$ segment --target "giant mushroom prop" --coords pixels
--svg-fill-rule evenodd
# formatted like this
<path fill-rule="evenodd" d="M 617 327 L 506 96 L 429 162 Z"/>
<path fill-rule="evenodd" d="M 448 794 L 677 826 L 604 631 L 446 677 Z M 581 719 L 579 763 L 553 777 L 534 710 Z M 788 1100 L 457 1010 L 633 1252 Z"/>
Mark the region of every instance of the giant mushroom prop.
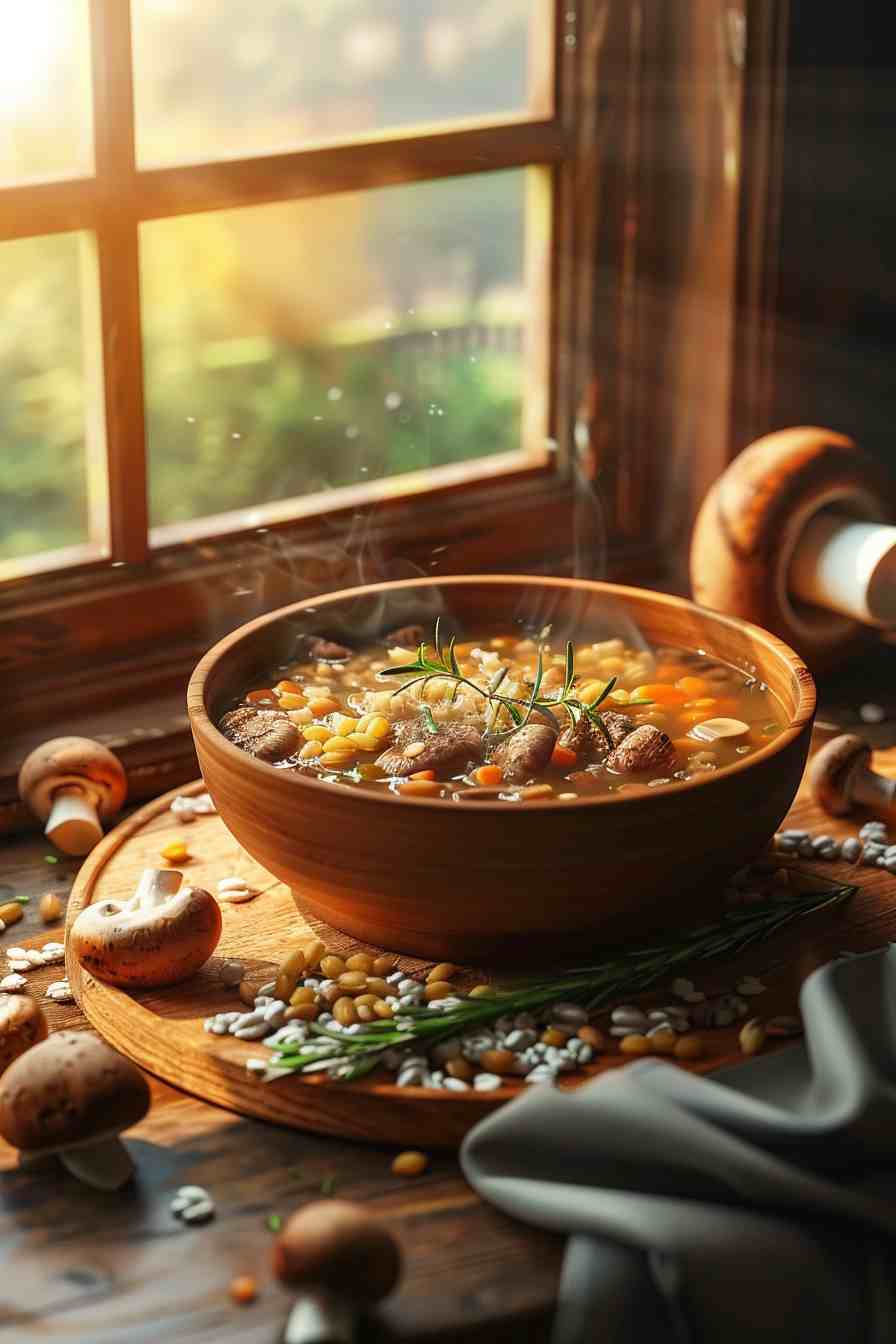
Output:
<path fill-rule="evenodd" d="M 210 958 L 218 943 L 223 925 L 219 904 L 206 889 L 181 885 L 182 873 L 168 869 L 145 869 L 133 896 L 125 901 L 107 899 L 86 906 L 76 918 L 68 934 L 67 944 L 82 967 L 102 981 L 127 988 L 148 988 L 172 985 L 188 978 Z"/>
<path fill-rule="evenodd" d="M 108 748 L 92 740 L 79 737 L 62 737 L 45 742 L 31 752 L 20 769 L 18 783 L 20 797 L 45 825 L 45 833 L 50 841 L 66 854 L 86 855 L 103 836 L 102 822 L 117 813 L 123 805 L 127 791 L 126 775 L 121 762 Z"/>
<path fill-rule="evenodd" d="M 872 749 L 866 740 L 856 734 L 843 734 L 827 742 L 814 756 L 809 768 L 809 781 L 814 800 L 830 815 L 845 816 L 857 806 L 867 808 L 877 816 L 892 820 L 896 817 L 896 780 L 881 775 L 871 769 Z"/>
<path fill-rule="evenodd" d="M 0 1134 L 28 1160 L 55 1155 L 75 1177 L 99 1189 L 116 1190 L 125 1184 L 134 1171 L 133 1163 L 118 1135 L 142 1119 L 149 1107 L 149 1088 L 140 1070 L 91 1033 L 62 1031 L 26 1051 L 7 1069 L 0 1080 Z"/>

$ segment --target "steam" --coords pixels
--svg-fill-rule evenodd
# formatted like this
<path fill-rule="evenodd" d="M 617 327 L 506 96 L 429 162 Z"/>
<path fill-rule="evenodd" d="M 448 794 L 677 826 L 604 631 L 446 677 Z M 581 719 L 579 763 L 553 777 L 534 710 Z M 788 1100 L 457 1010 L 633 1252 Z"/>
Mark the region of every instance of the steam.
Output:
<path fill-rule="evenodd" d="M 234 548 L 240 547 L 239 577 L 226 586 L 218 575 L 209 579 L 201 596 L 208 614 L 208 634 L 211 640 L 257 616 L 293 603 L 340 590 L 454 572 L 450 545 L 433 546 L 427 569 L 409 559 L 387 556 L 381 540 L 382 506 L 375 499 L 346 517 L 321 517 L 318 537 L 309 542 L 262 526 L 247 538 L 232 539 L 219 554 L 232 574 Z M 586 636 L 593 641 L 621 638 L 630 649 L 647 649 L 647 643 L 622 604 L 607 598 L 596 616 L 591 596 L 532 586 L 505 617 L 523 635 L 549 640 L 554 647 Z M 571 529 L 568 556 L 557 572 L 579 579 L 603 579 L 607 572 L 608 526 L 600 490 L 599 463 L 585 419 L 576 421 L 569 467 Z M 450 601 L 437 584 L 417 590 L 386 594 L 367 593 L 327 617 L 327 633 L 354 645 L 375 641 L 386 629 L 417 623 L 430 630 L 439 616 L 453 629 Z M 383 445 L 366 447 L 364 434 L 350 435 L 356 454 L 354 469 L 360 482 L 382 475 L 387 455 Z M 311 607 L 295 624 L 296 634 L 314 632 L 315 610 Z M 326 491 L 330 485 L 320 473 L 307 484 L 316 491 Z M 397 390 L 388 397 L 390 409 L 398 412 L 404 399 Z M 326 394 L 330 403 L 341 401 L 341 388 L 333 385 Z M 549 451 L 558 452 L 556 443 L 548 442 Z M 206 542 L 199 549 L 215 554 Z"/>

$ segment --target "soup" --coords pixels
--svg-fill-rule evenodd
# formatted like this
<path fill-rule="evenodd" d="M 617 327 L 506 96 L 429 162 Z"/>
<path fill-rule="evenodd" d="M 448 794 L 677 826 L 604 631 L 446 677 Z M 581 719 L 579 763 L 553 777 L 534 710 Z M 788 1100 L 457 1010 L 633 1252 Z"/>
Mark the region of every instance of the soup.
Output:
<path fill-rule="evenodd" d="M 293 661 L 275 670 L 268 685 L 253 685 L 221 719 L 218 727 L 234 744 L 279 769 L 311 773 L 333 784 L 446 800 L 569 801 L 601 794 L 666 787 L 731 764 L 769 742 L 783 727 L 783 712 L 764 684 L 698 650 L 632 648 L 619 639 L 570 643 L 492 632 L 460 642 L 444 637 L 438 626 L 428 635 L 418 626 L 388 632 L 378 644 L 357 651 L 323 637 L 303 636 Z"/>

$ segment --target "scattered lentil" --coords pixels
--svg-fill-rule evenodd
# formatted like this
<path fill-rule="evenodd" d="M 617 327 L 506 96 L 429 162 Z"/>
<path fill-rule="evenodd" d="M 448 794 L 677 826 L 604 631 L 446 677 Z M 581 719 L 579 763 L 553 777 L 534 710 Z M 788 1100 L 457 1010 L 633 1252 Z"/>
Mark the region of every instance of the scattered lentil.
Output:
<path fill-rule="evenodd" d="M 625 1054 L 640 1055 L 650 1053 L 651 1049 L 651 1043 L 649 1038 L 643 1034 L 633 1033 L 621 1038 L 619 1046 L 620 1051 Z"/>
<path fill-rule="evenodd" d="M 739 1042 L 741 1050 L 745 1055 L 752 1055 L 758 1053 L 765 1044 L 766 1036 L 766 1030 L 760 1018 L 753 1018 L 744 1024 L 739 1033 Z"/>
<path fill-rule="evenodd" d="M 62 915 L 62 904 L 58 895 L 52 892 L 48 892 L 41 897 L 38 908 L 41 919 L 46 924 L 55 923 Z"/>
<path fill-rule="evenodd" d="M 160 853 L 161 858 L 172 864 L 186 862 L 190 857 L 189 851 L 187 845 L 183 842 L 172 842 L 163 848 Z"/>
<path fill-rule="evenodd" d="M 391 1165 L 392 1174 L 405 1177 L 414 1177 L 420 1175 L 426 1170 L 429 1160 L 426 1154 L 415 1150 L 407 1150 L 396 1156 Z"/>
<path fill-rule="evenodd" d="M 675 1045 L 674 1054 L 676 1058 L 687 1060 L 695 1060 L 702 1057 L 704 1053 L 704 1044 L 702 1038 L 696 1035 L 686 1035 L 678 1038 Z"/>

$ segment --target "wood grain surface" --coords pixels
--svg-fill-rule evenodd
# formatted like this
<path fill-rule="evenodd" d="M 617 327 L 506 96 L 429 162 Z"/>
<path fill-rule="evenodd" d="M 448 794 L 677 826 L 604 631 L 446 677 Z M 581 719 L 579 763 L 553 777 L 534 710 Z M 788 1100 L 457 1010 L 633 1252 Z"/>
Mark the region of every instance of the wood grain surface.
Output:
<path fill-rule="evenodd" d="M 267 1269 L 271 1237 L 265 1220 L 272 1211 L 285 1216 L 335 1182 L 333 1193 L 365 1202 L 397 1231 L 406 1253 L 406 1271 L 401 1286 L 364 1333 L 370 1341 L 542 1341 L 548 1337 L 563 1242 L 507 1220 L 482 1204 L 466 1185 L 451 1154 L 434 1155 L 427 1173 L 413 1182 L 402 1181 L 388 1171 L 395 1149 L 319 1136 L 233 1116 L 152 1079 L 153 1108 L 127 1139 L 139 1163 L 137 1184 L 117 1196 L 88 1191 L 56 1165 L 19 1171 L 16 1154 L 0 1141 L 0 1341 L 16 1344 L 52 1338 L 66 1344 L 246 1344 L 271 1344 L 280 1338 L 290 1302 Z M 840 950 L 866 951 L 896 937 L 896 879 L 883 871 L 837 864 L 816 865 L 824 876 L 858 882 L 860 893 L 842 914 L 805 925 L 752 952 L 752 966 L 773 988 L 756 1003 L 764 1016 L 792 1005 L 801 979 Z M 59 926 L 44 931 L 36 914 L 37 896 L 51 888 L 64 897 L 78 870 L 76 860 L 45 865 L 46 843 L 29 837 L 0 849 L 0 890 L 31 897 L 23 922 L 7 932 L 0 945 L 33 945 L 60 936 Z M 186 1229 L 169 1215 L 168 1200 L 177 1184 L 206 1184 L 218 1201 L 218 1219 L 203 1229 Z M 855 833 L 862 816 L 839 822 L 822 816 L 803 793 L 789 821 L 842 836 Z M 258 1275 L 260 1299 L 248 1309 L 232 1306 L 226 1291 L 231 1276 L 245 1271 Z M 86 1026 L 78 1007 L 47 1006 L 53 1028 Z M 875 765 L 896 776 L 895 749 L 877 753 Z M 30 976 L 35 994 L 59 974 L 56 967 Z M 700 975 L 700 986 L 711 988 L 709 973 Z M 414 1145 L 429 1149 L 425 1131 Z"/>

